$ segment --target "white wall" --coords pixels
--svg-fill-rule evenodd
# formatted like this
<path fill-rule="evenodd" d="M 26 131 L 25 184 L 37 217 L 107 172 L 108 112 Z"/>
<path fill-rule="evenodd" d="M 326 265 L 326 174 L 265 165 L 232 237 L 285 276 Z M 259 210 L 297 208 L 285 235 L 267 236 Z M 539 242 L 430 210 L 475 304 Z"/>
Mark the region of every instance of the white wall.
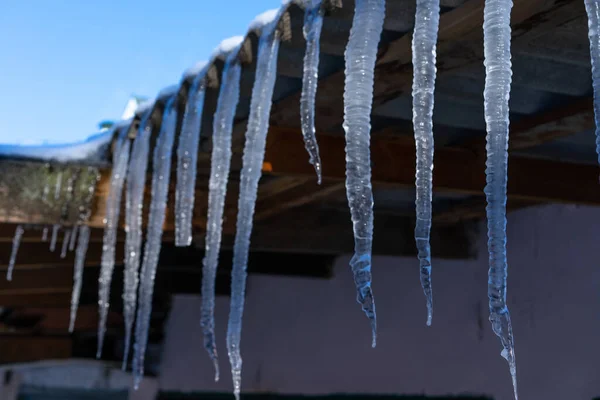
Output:
<path fill-rule="evenodd" d="M 478 261 L 433 260 L 434 304 L 433 327 L 427 329 L 424 298 L 419 283 L 417 261 L 411 258 L 375 257 L 373 264 L 375 293 L 379 325 L 378 348 L 370 349 L 370 326 L 356 302 L 347 256 L 337 260 L 333 280 L 319 280 L 253 275 L 249 277 L 242 345 L 244 361 L 243 390 L 306 394 L 347 393 L 408 394 L 423 393 L 433 395 L 469 393 L 493 396 L 497 400 L 512 399 L 512 390 L 507 364 L 500 356 L 501 345 L 493 333 L 487 318 L 487 260 L 485 233 L 482 229 Z M 509 217 L 509 305 L 513 318 L 521 399 L 563 400 L 592 399 L 600 394 L 600 209 L 565 206 L 547 206 L 514 212 Z M 216 317 L 222 381 L 214 383 L 211 363 L 203 349 L 199 318 L 200 301 L 197 296 L 175 298 L 173 311 L 168 323 L 160 380 L 161 390 L 231 391 L 229 367 L 224 340 L 228 313 L 228 298 L 218 298 Z"/>

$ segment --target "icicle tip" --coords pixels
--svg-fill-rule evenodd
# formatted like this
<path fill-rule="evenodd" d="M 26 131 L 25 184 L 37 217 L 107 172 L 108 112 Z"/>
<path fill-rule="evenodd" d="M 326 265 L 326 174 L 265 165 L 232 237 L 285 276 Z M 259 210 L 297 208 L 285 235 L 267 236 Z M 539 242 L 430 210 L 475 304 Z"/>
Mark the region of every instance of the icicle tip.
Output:
<path fill-rule="evenodd" d="M 220 372 L 218 362 L 218 360 L 214 360 L 213 363 L 214 363 L 215 373 L 215 382 L 218 382 L 220 378 Z"/>

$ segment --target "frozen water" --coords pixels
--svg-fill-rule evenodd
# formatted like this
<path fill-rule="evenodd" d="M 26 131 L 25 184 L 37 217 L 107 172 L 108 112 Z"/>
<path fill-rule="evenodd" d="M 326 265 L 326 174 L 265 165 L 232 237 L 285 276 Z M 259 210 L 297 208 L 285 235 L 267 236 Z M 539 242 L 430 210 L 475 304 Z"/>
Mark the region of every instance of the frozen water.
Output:
<path fill-rule="evenodd" d="M 355 14 L 345 55 L 346 65 L 346 76 L 344 98 L 344 129 L 346 133 L 346 185 L 348 201 L 352 218 L 355 242 L 355 252 L 350 262 L 357 290 L 357 299 L 371 322 L 372 330 L 372 346 L 376 345 L 376 311 L 371 286 L 371 256 L 373 229 L 373 199 L 371 181 L 370 140 L 370 118 L 373 96 L 374 70 L 378 47 L 385 15 L 385 0 L 355 0 Z"/>

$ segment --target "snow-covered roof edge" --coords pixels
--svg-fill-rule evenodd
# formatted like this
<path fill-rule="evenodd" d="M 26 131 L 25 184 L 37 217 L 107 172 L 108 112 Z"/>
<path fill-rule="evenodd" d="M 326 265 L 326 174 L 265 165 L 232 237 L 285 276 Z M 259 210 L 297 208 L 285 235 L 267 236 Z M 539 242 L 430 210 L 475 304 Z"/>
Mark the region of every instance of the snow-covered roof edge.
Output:
<path fill-rule="evenodd" d="M 78 162 L 101 163 L 108 161 L 108 149 L 113 138 L 115 130 L 111 129 L 91 136 L 83 141 L 70 144 L 50 145 L 32 145 L 28 146 L 14 145 L 0 145 L 0 157 L 20 158 L 38 160 L 61 162 Z"/>

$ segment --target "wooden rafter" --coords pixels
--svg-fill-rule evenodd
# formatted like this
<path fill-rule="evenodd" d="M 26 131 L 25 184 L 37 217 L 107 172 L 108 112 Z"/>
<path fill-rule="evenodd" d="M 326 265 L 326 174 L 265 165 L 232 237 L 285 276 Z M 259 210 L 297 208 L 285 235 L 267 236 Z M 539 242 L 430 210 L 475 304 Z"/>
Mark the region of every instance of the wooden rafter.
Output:
<path fill-rule="evenodd" d="M 598 168 L 593 166 L 511 156 L 510 160 L 508 193 L 510 198 L 542 202 L 555 202 L 600 205 L 600 188 L 597 184 Z M 481 155 L 484 151 L 476 152 L 463 149 L 443 148 L 436 151 L 436 165 L 434 171 L 434 190 L 482 196 L 485 183 L 485 158 Z M 374 162 L 372 178 L 375 184 L 393 185 L 403 187 L 414 187 L 415 165 L 415 148 L 401 141 L 373 138 L 371 142 L 371 157 Z M 293 130 L 273 128 L 269 134 L 265 159 L 272 167 L 272 174 L 298 176 L 310 176 L 315 173 L 302 156 L 297 155 L 302 147 L 301 136 Z M 344 137 L 320 136 L 320 143 L 324 177 L 328 179 L 342 181 L 345 177 Z"/>

